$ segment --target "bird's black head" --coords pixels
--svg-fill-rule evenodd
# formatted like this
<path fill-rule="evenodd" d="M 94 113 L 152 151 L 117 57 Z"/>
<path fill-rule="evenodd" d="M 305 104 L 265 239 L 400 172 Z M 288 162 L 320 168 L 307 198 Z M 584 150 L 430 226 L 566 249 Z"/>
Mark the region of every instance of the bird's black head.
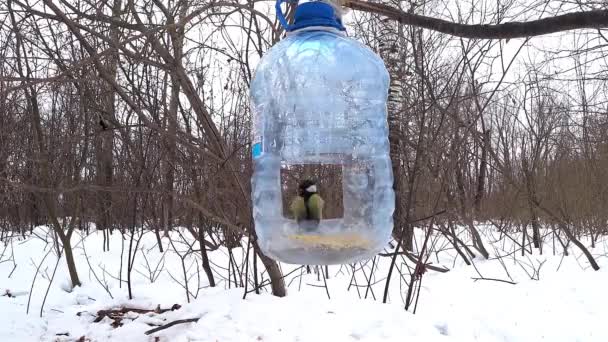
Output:
<path fill-rule="evenodd" d="M 302 181 L 299 185 L 298 190 L 299 195 L 304 197 L 307 198 L 311 196 L 313 194 L 317 192 L 316 186 L 316 182 L 310 179 L 307 179 Z"/>

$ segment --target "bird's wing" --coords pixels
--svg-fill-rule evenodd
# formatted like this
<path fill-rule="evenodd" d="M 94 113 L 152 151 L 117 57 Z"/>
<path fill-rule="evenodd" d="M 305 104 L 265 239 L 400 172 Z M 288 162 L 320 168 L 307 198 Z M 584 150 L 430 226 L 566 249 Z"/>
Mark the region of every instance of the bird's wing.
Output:
<path fill-rule="evenodd" d="M 321 220 L 322 218 L 322 212 L 324 204 L 324 200 L 317 194 L 313 194 L 309 199 L 307 204 L 308 204 L 309 211 L 311 218 L 312 219 Z"/>
<path fill-rule="evenodd" d="M 299 196 L 296 196 L 292 201 L 290 206 L 290 210 L 292 215 L 294 219 L 298 220 L 298 221 L 305 218 L 306 216 L 306 205 L 303 197 Z"/>

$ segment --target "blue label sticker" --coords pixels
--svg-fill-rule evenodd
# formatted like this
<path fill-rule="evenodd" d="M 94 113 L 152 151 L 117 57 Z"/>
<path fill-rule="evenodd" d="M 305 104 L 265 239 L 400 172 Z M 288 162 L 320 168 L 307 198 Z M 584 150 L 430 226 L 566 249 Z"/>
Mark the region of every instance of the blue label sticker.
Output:
<path fill-rule="evenodd" d="M 261 156 L 262 152 L 262 147 L 261 143 L 257 143 L 253 145 L 252 152 L 253 158 L 256 158 Z"/>

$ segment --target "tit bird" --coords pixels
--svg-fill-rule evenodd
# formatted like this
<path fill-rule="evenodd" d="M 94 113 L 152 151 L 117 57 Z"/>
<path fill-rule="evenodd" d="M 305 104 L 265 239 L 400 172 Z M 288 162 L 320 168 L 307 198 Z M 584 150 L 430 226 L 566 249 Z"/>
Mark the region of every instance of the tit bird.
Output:
<path fill-rule="evenodd" d="M 322 218 L 322 212 L 324 204 L 324 201 L 317 192 L 317 186 L 313 180 L 305 180 L 299 184 L 298 191 L 298 195 L 293 200 L 290 206 L 290 210 L 296 221 L 300 224 L 307 221 L 312 222 L 316 227 Z"/>

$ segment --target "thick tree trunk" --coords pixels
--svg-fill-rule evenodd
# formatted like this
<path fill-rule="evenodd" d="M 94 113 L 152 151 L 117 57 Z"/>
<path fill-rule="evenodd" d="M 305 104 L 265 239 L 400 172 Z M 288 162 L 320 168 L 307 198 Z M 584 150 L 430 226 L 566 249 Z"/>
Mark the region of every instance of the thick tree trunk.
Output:
<path fill-rule="evenodd" d="M 287 294 L 286 290 L 285 283 L 282 273 L 276 261 L 275 261 L 262 253 L 257 243 L 257 237 L 252 237 L 255 239 L 252 243 L 255 252 L 259 256 L 267 271 L 268 275 L 271 280 L 271 287 L 273 295 L 279 297 L 283 297 Z"/>
<path fill-rule="evenodd" d="M 104 104 L 104 114 L 100 113 L 98 117 L 98 140 L 96 144 L 97 172 L 97 182 L 99 186 L 107 189 L 99 192 L 99 199 L 96 225 L 98 230 L 104 230 L 104 250 L 109 250 L 109 231 L 106 230 L 112 229 L 112 193 L 106 190 L 113 186 L 113 165 L 114 131 L 111 123 L 116 121 L 115 110 L 115 92 L 111 85 L 105 85 L 103 94 Z M 117 76 L 118 64 L 120 61 L 118 50 L 115 50 L 108 55 L 106 68 L 111 78 L 115 80 Z M 112 18 L 119 19 L 122 4 L 122 0 L 114 0 L 112 8 Z M 120 35 L 119 28 L 111 23 L 110 27 L 112 40 L 118 42 Z"/>
<path fill-rule="evenodd" d="M 406 250 L 412 250 L 413 246 L 413 229 L 406 221 L 405 204 L 403 200 L 404 192 L 403 185 L 404 171 L 401 140 L 405 137 L 400 127 L 403 125 L 400 115 L 400 109 L 403 104 L 403 100 L 401 80 L 402 77 L 401 58 L 399 42 L 399 28 L 397 23 L 383 18 L 380 22 L 379 53 L 384 60 L 390 76 L 389 92 L 387 102 L 390 154 L 392 165 L 392 171 L 394 179 L 393 188 L 396 196 L 395 201 L 395 210 L 393 214 L 394 229 L 393 234 L 396 240 L 403 238 L 402 245 Z"/>
<path fill-rule="evenodd" d="M 72 281 L 72 286 L 80 286 L 81 284 L 78 275 L 72 247 L 70 236 L 62 238 L 62 242 L 64 249 L 65 256 L 69 274 Z"/>

